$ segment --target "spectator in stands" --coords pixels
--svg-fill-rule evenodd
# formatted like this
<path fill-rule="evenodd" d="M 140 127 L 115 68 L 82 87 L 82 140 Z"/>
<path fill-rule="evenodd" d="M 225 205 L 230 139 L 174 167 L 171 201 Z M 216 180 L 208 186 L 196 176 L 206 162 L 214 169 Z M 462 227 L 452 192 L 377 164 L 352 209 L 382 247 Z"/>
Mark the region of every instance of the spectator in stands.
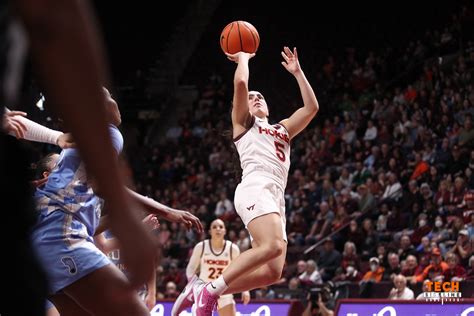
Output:
<path fill-rule="evenodd" d="M 293 212 L 290 216 L 288 227 L 288 245 L 304 246 L 305 237 L 307 232 L 307 225 L 304 219 L 301 211 Z"/>
<path fill-rule="evenodd" d="M 371 257 L 375 255 L 375 252 L 378 241 L 377 236 L 373 228 L 373 224 L 371 220 L 368 218 L 363 221 L 362 228 L 363 237 L 364 237 L 363 241 L 360 248 L 362 260 L 366 260 Z"/>
<path fill-rule="evenodd" d="M 306 263 L 306 270 L 301 274 L 298 277 L 300 281 L 302 286 L 309 287 L 313 286 L 317 284 L 323 284 L 322 280 L 321 275 L 318 270 L 318 266 L 314 260 L 308 260 Z"/>
<path fill-rule="evenodd" d="M 465 279 L 466 277 L 466 269 L 460 265 L 459 264 L 459 260 L 458 256 L 454 253 L 451 252 L 446 255 L 446 262 L 448 265 L 448 269 L 445 270 L 443 274 L 444 278 L 443 281 L 461 281 Z"/>
<path fill-rule="evenodd" d="M 234 212 L 234 208 L 232 203 L 228 198 L 226 192 L 221 192 L 220 194 L 220 198 L 216 205 L 215 210 L 215 217 L 221 219 L 226 220 L 226 219 L 231 217 Z"/>
<path fill-rule="evenodd" d="M 380 207 L 380 212 L 377 219 L 376 226 L 376 232 L 378 240 L 388 241 L 388 240 L 392 239 L 393 236 L 388 232 L 387 231 L 387 223 L 389 215 L 389 208 L 387 203 L 382 203 Z"/>
<path fill-rule="evenodd" d="M 349 229 L 347 233 L 347 240 L 352 242 L 356 245 L 361 245 L 364 239 L 364 237 L 359 225 L 356 220 L 351 220 L 349 224 Z"/>
<path fill-rule="evenodd" d="M 402 235 L 400 239 L 400 248 L 398 249 L 398 253 L 400 260 L 406 260 L 409 255 L 413 255 L 416 256 L 416 250 L 411 243 L 410 237 L 407 235 Z"/>
<path fill-rule="evenodd" d="M 388 266 L 386 266 L 384 271 L 383 280 L 386 281 L 393 280 L 395 276 L 401 273 L 401 271 L 400 262 L 398 254 L 394 252 L 390 252 L 388 255 Z"/>
<path fill-rule="evenodd" d="M 384 273 L 384 268 L 380 266 L 379 258 L 373 257 L 369 259 L 370 270 L 363 276 L 362 281 L 370 281 L 375 282 L 377 283 L 381 281 Z"/>
<path fill-rule="evenodd" d="M 269 286 L 265 286 L 260 288 L 255 291 L 255 295 L 257 300 L 260 299 L 270 300 L 275 299 L 275 292 Z"/>
<path fill-rule="evenodd" d="M 170 281 L 166 283 L 166 289 L 164 294 L 164 298 L 169 299 L 176 299 L 179 294 L 179 293 L 177 290 L 177 285 L 172 281 Z"/>
<path fill-rule="evenodd" d="M 428 279 L 427 279 L 423 281 L 422 286 L 422 291 L 416 298 L 416 300 L 426 300 L 426 297 L 424 295 L 425 292 L 429 292 L 430 289 L 428 285 L 429 282 L 433 282 Z"/>
<path fill-rule="evenodd" d="M 371 176 L 371 172 L 370 171 L 361 161 L 357 161 L 355 171 L 351 174 L 353 179 L 352 183 L 355 185 L 360 185 L 366 182 L 367 179 Z"/>
<path fill-rule="evenodd" d="M 418 185 L 416 180 L 410 180 L 408 183 L 408 189 L 404 191 L 402 201 L 402 208 L 403 212 L 411 214 L 411 210 L 413 205 L 416 204 L 421 205 L 422 203 L 422 199 L 421 194 L 419 191 Z M 411 225 L 413 216 L 411 216 L 410 223 Z"/>
<path fill-rule="evenodd" d="M 238 240 L 235 242 L 239 248 L 241 252 L 242 252 L 250 248 L 250 239 L 248 235 L 247 230 L 243 229 L 242 228 L 239 232 Z"/>
<path fill-rule="evenodd" d="M 473 253 L 473 251 L 472 240 L 470 240 L 468 231 L 465 229 L 463 229 L 459 231 L 458 236 L 456 243 L 452 249 L 448 252 L 457 254 L 461 260 L 462 264 L 467 264 L 469 258 Z"/>
<path fill-rule="evenodd" d="M 301 298 L 301 291 L 300 293 L 301 287 L 301 283 L 299 278 L 294 277 L 289 280 L 287 290 L 283 291 L 278 291 L 276 295 L 276 298 L 286 300 L 297 299 Z"/>
<path fill-rule="evenodd" d="M 472 115 L 470 114 L 466 114 L 468 115 L 465 115 L 463 127 L 461 129 L 458 138 L 458 143 L 460 147 L 463 147 L 468 149 L 473 147 L 474 145 L 474 129 L 472 121 Z"/>
<path fill-rule="evenodd" d="M 434 197 L 434 201 L 436 204 L 437 209 L 438 207 L 438 212 L 444 212 L 446 207 L 449 203 L 450 195 L 448 184 L 448 181 L 444 180 L 441 180 L 438 187 L 438 191 L 436 193 Z"/>
<path fill-rule="evenodd" d="M 422 273 L 423 269 L 419 268 L 417 257 L 414 255 L 410 255 L 406 258 L 404 267 L 402 270 L 401 274 L 405 276 L 408 282 L 413 283 L 411 284 L 416 283 L 416 276 Z"/>
<path fill-rule="evenodd" d="M 319 253 L 318 265 L 321 276 L 324 282 L 325 281 L 332 279 L 334 275 L 335 271 L 340 265 L 342 257 L 338 251 L 334 249 L 334 242 L 331 238 L 327 238 L 324 243 L 323 250 Z"/>
<path fill-rule="evenodd" d="M 470 216 L 470 221 L 467 225 L 466 223 L 466 229 L 468 230 L 468 234 L 470 239 L 474 238 L 474 213 L 471 213 Z"/>
<path fill-rule="evenodd" d="M 342 254 L 342 258 L 341 267 L 347 270 L 348 267 L 351 266 L 358 270 L 360 269 L 360 258 L 358 257 L 355 243 L 351 242 L 352 241 L 347 241 L 344 245 L 344 249 Z"/>
<path fill-rule="evenodd" d="M 363 139 L 366 140 L 371 141 L 375 139 L 377 136 L 377 128 L 374 124 L 372 120 L 370 120 L 367 122 L 367 126 Z"/>
<path fill-rule="evenodd" d="M 345 268 L 339 267 L 336 271 L 335 276 L 332 280 L 333 282 L 344 281 L 357 282 L 361 281 L 363 276 L 362 273 L 353 266 L 350 265 Z"/>
<path fill-rule="evenodd" d="M 168 285 L 171 282 L 175 287 L 178 286 L 183 287 L 186 283 L 186 279 L 185 272 L 179 269 L 178 268 L 177 264 L 173 261 L 169 266 L 168 271 L 166 271 L 166 276 L 164 277 L 163 282 Z M 178 294 L 179 296 L 179 291 Z"/>
<path fill-rule="evenodd" d="M 329 208 L 329 204 L 325 201 L 322 201 L 319 207 L 319 212 L 314 222 L 313 223 L 309 233 L 305 238 L 307 243 L 311 244 L 321 239 L 330 232 L 331 226 L 335 216 L 334 212 Z"/>
<path fill-rule="evenodd" d="M 426 236 L 431 230 L 431 227 L 428 225 L 427 220 L 427 215 L 423 213 L 419 215 L 418 220 L 418 227 L 414 230 L 412 235 L 411 236 L 411 240 L 414 245 L 419 245 L 421 241 L 422 237 Z"/>
<path fill-rule="evenodd" d="M 429 234 L 428 233 L 427 237 L 438 245 L 440 249 L 442 254 L 445 254 L 447 250 L 446 251 L 446 246 L 444 242 L 448 240 L 450 237 L 449 231 L 448 230 L 445 226 L 443 222 L 443 218 L 440 216 L 436 216 L 435 219 L 435 224 L 433 228 Z"/>
<path fill-rule="evenodd" d="M 434 160 L 434 164 L 443 171 L 448 167 L 448 165 L 452 158 L 451 151 L 449 145 L 449 139 L 447 138 L 443 138 L 440 148 L 436 151 Z M 442 116 L 446 118 L 448 117 L 446 116 Z"/>
<path fill-rule="evenodd" d="M 362 184 L 358 186 L 359 200 L 358 205 L 358 209 L 361 213 L 370 212 L 374 209 L 376 205 L 374 196 L 372 194 L 368 189 L 366 184 Z"/>
<path fill-rule="evenodd" d="M 472 256 L 471 256 L 469 260 L 469 264 L 466 275 L 466 280 L 474 280 L 474 255 Z"/>
<path fill-rule="evenodd" d="M 398 274 L 393 279 L 394 287 L 390 292 L 388 298 L 393 300 L 395 299 L 399 299 L 410 300 L 414 299 L 414 292 L 410 289 L 407 286 L 407 281 L 404 275 Z"/>
<path fill-rule="evenodd" d="M 381 266 L 385 266 L 388 265 L 388 255 L 385 243 L 378 243 L 376 253 L 376 255 L 379 260 L 379 262 Z"/>
<path fill-rule="evenodd" d="M 388 184 L 385 189 L 384 193 L 382 197 L 385 201 L 389 202 L 393 201 L 396 202 L 401 198 L 403 194 L 402 187 L 400 183 L 397 178 L 397 175 L 391 172 L 388 176 Z"/>
<path fill-rule="evenodd" d="M 428 278 L 429 279 L 435 281 L 439 281 L 443 278 L 443 274 L 448 268 L 447 263 L 443 261 L 439 248 L 433 248 L 431 256 L 431 262 L 423 271 L 417 278 L 417 282 L 420 282 Z"/>

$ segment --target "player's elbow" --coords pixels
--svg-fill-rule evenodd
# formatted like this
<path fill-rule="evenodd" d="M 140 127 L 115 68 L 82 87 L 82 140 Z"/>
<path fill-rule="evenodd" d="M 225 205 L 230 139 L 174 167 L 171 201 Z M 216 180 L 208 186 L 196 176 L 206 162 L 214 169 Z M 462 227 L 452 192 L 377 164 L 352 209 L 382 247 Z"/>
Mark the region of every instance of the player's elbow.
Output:
<path fill-rule="evenodd" d="M 310 104 L 307 108 L 308 115 L 312 120 L 315 117 L 319 110 L 319 106 L 317 102 L 316 102 L 312 104 Z"/>

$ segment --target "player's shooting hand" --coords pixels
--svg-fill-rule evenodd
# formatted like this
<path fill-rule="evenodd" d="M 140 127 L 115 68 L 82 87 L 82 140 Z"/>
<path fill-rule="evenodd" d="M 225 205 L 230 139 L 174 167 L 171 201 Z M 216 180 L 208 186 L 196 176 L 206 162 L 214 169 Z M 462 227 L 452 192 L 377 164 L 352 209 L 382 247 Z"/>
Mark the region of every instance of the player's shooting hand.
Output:
<path fill-rule="evenodd" d="M 241 62 L 243 60 L 247 60 L 247 61 L 255 56 L 255 53 L 238 52 L 233 54 L 227 53 L 226 54 L 226 55 L 228 59 L 237 63 Z"/>

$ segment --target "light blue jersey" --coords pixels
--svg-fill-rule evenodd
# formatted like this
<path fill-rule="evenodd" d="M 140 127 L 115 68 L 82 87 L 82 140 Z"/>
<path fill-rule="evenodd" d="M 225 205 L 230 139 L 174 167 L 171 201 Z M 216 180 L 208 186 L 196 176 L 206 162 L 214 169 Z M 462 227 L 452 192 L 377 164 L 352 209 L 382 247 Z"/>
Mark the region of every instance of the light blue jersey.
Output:
<path fill-rule="evenodd" d="M 41 262 L 48 275 L 52 294 L 53 294 L 88 274 L 110 263 L 109 259 L 95 246 L 93 239 L 94 232 L 99 222 L 102 204 L 100 199 L 88 184 L 84 164 L 81 160 L 77 149 L 65 149 L 61 153 L 58 163 L 49 176 L 48 180 L 43 189 L 37 189 L 35 196 L 36 204 L 39 216 L 32 235 L 34 244 Z M 119 130 L 114 126 L 110 125 L 109 130 L 113 146 L 119 154 L 123 147 L 123 138 Z"/>

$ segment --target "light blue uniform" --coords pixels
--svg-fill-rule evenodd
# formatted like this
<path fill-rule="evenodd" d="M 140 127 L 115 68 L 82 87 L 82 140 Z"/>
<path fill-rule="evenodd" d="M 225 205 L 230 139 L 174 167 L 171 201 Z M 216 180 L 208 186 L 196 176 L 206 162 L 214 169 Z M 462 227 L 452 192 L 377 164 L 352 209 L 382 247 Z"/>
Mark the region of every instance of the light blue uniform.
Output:
<path fill-rule="evenodd" d="M 128 275 L 128 273 L 124 264 L 121 259 L 121 254 L 120 249 L 116 249 L 108 254 L 108 257 L 110 261 L 114 264 L 126 275 Z M 148 292 L 147 285 L 145 284 L 140 288 L 138 289 L 138 293 L 141 299 L 144 301 Z M 103 233 L 105 234 L 105 238 L 110 239 L 114 238 L 112 234 L 109 230 L 107 230 Z"/>
<path fill-rule="evenodd" d="M 47 274 L 50 287 L 50 293 L 54 294 L 88 274 L 110 263 L 109 259 L 94 245 L 93 236 L 101 215 L 101 200 L 87 183 L 87 177 L 84 165 L 80 158 L 78 149 L 65 149 L 61 153 L 57 166 L 52 171 L 44 188 L 36 190 L 35 201 L 39 216 L 32 235 L 34 245 L 41 263 Z M 109 130 L 114 147 L 119 154 L 123 147 L 123 138 L 116 126 L 110 125 Z"/>

